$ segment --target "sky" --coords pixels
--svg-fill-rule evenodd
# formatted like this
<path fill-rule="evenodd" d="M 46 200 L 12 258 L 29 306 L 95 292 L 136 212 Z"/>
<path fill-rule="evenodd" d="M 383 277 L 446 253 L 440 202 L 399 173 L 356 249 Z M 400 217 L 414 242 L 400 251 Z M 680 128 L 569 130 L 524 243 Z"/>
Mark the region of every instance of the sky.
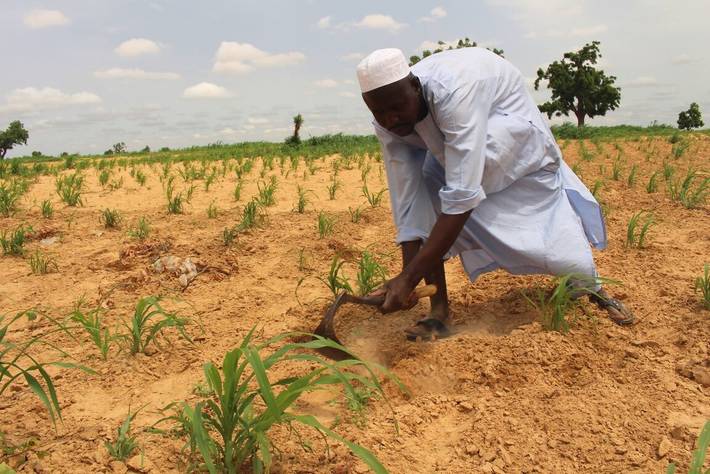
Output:
<path fill-rule="evenodd" d="M 46 154 L 71 153 L 100 153 L 121 141 L 130 149 L 175 147 L 256 140 L 280 141 L 292 133 L 292 117 L 300 112 L 304 118 L 301 137 L 338 133 L 372 134 L 371 115 L 361 100 L 355 73 L 357 62 L 375 48 L 399 47 L 407 56 L 421 52 L 439 40 L 453 42 L 466 36 L 483 46 L 503 48 L 505 55 L 526 77 L 535 101 L 542 104 L 550 93 L 532 90 L 536 70 L 593 40 L 601 41 L 601 69 L 617 77 L 617 85 L 622 88 L 620 108 L 586 122 L 591 125 L 676 123 L 678 113 L 696 101 L 710 115 L 710 29 L 706 28 L 710 12 L 709 0 L 596 0 L 477 0 L 457 1 L 231 0 L 0 0 L 0 58 L 0 130 L 14 120 L 21 120 L 30 133 L 28 144 L 9 151 L 9 157 L 40 151 Z"/>

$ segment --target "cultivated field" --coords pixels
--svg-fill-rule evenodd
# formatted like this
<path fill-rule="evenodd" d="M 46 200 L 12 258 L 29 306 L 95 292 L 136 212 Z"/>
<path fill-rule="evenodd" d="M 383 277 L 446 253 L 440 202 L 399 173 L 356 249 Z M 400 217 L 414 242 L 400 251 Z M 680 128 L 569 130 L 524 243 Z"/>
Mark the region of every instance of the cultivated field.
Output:
<path fill-rule="evenodd" d="M 378 263 L 393 277 L 400 264 L 389 207 L 384 170 L 376 143 L 343 144 L 339 150 L 305 146 L 291 155 L 223 146 L 140 155 L 70 159 L 4 166 L 0 180 L 0 229 L 3 241 L 0 328 L 21 311 L 33 310 L 0 333 L 0 359 L 4 365 L 34 338 L 41 338 L 25 350 L 39 362 L 66 361 L 87 369 L 46 365 L 61 409 L 55 428 L 50 417 L 56 409 L 41 371 L 7 384 L 20 367 L 2 365 L 0 376 L 0 459 L 19 472 L 183 472 L 190 467 L 207 470 L 197 447 L 193 453 L 186 434 L 195 431 L 180 409 L 214 398 L 202 369 L 211 360 L 220 374 L 226 353 L 238 347 L 251 330 L 254 345 L 286 331 L 312 331 L 333 297 L 328 285 L 349 283 L 357 293 L 359 267 L 361 287 L 377 283 Z M 601 276 L 621 282 L 608 288 L 639 317 L 634 327 L 617 327 L 587 301 L 569 312 L 570 330 L 566 333 L 544 330 L 539 313 L 525 297 L 552 286 L 552 278 L 491 273 L 470 284 L 456 260 L 447 263 L 455 335 L 432 343 L 407 342 L 402 331 L 427 311 L 424 302 L 410 311 L 383 316 L 368 308 L 342 307 L 337 328 L 345 344 L 364 359 L 386 367 L 379 375 L 384 396 L 363 377 L 345 397 L 341 388 L 307 392 L 287 410 L 294 414 L 312 414 L 325 426 L 373 452 L 390 473 L 524 472 L 637 473 L 664 472 L 671 460 L 687 473 L 696 439 L 710 412 L 710 310 L 695 282 L 710 262 L 710 209 L 707 204 L 710 139 L 701 133 L 680 136 L 606 140 L 560 140 L 565 158 L 605 207 L 610 247 L 595 254 Z M 273 472 L 368 473 L 366 465 L 345 446 L 329 438 L 327 445 L 314 428 L 278 422 L 270 431 Z M 304 357 L 280 361 L 268 370 L 269 381 L 301 376 L 320 365 Z M 151 316 L 141 332 L 130 325 L 135 316 Z M 119 428 L 131 413 L 130 431 L 120 438 Z M 22 356 L 17 365 L 30 370 L 36 363 Z M 257 396 L 256 414 L 271 405 Z M 342 371 L 364 377 L 362 366 Z M 627 225 L 641 211 L 635 231 Z"/>

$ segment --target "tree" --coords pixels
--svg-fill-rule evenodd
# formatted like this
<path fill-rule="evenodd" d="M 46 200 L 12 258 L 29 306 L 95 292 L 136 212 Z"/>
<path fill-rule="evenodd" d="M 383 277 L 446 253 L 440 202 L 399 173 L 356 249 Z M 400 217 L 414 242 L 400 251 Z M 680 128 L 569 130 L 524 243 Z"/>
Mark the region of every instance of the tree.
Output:
<path fill-rule="evenodd" d="M 125 153 L 127 149 L 125 143 L 123 142 L 119 142 L 115 144 L 114 144 L 112 148 L 112 150 L 114 154 L 118 154 Z"/>
<path fill-rule="evenodd" d="M 704 126 L 704 125 L 698 103 L 693 102 L 687 111 L 683 111 L 679 113 L 677 124 L 679 129 L 691 130 L 693 128 L 699 128 Z"/>
<path fill-rule="evenodd" d="M 470 47 L 476 47 L 477 43 L 467 38 L 459 39 L 455 47 L 451 45 L 447 45 L 444 41 L 438 41 L 439 47 L 432 51 L 428 50 L 423 50 L 421 57 L 416 55 L 410 56 L 410 67 L 423 59 L 433 54 L 448 50 L 459 49 Z M 504 52 L 502 49 L 494 48 L 486 48 L 504 58 Z"/>
<path fill-rule="evenodd" d="M 604 116 L 608 110 L 614 110 L 620 105 L 621 89 L 615 86 L 616 77 L 607 74 L 593 66 L 601 56 L 599 49 L 600 41 L 594 41 L 575 52 L 566 52 L 561 61 L 556 61 L 549 65 L 546 70 L 538 69 L 534 86 L 537 91 L 541 81 L 548 80 L 547 86 L 552 92 L 551 100 L 539 106 L 540 110 L 550 118 L 553 116 L 569 116 L 570 111 L 576 116 L 578 127 L 584 126 L 586 117 Z"/>
<path fill-rule="evenodd" d="M 300 129 L 304 121 L 302 116 L 299 112 L 299 114 L 293 117 L 294 129 L 293 135 L 285 140 L 286 143 L 290 145 L 298 145 L 302 142 L 299 135 Z"/>
<path fill-rule="evenodd" d="M 0 159 L 4 159 L 7 152 L 16 145 L 26 145 L 29 135 L 23 124 L 19 121 L 12 121 L 5 131 L 0 132 Z"/>

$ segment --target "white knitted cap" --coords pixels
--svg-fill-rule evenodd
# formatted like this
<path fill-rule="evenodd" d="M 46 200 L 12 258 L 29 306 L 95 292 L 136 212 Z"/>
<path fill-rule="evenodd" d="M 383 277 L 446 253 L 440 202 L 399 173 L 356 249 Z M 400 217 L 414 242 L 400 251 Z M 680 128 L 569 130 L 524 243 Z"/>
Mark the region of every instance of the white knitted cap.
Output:
<path fill-rule="evenodd" d="M 357 66 L 357 74 L 361 90 L 364 93 L 392 83 L 407 77 L 410 73 L 410 69 L 404 55 L 401 50 L 394 48 L 376 50 L 363 59 Z"/>

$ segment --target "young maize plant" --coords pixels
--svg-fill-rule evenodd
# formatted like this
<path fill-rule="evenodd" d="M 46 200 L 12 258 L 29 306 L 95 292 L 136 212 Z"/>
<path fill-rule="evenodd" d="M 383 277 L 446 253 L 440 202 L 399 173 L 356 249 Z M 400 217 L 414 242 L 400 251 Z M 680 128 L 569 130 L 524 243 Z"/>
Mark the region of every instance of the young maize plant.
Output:
<path fill-rule="evenodd" d="M 98 307 L 85 313 L 81 308 L 81 301 L 75 305 L 75 308 L 69 316 L 71 320 L 79 325 L 89 336 L 91 340 L 100 352 L 102 360 L 107 360 L 107 356 L 113 341 L 117 339 L 117 336 L 110 334 L 109 329 L 103 326 L 101 318 L 101 308 Z"/>
<path fill-rule="evenodd" d="M 380 206 L 384 193 L 388 190 L 385 188 L 377 192 L 370 192 L 366 184 L 362 188 L 362 194 L 364 195 L 371 207 L 375 208 Z"/>
<path fill-rule="evenodd" d="M 320 240 L 327 236 L 332 234 L 334 230 L 334 217 L 327 215 L 324 211 L 320 211 L 318 215 L 317 222 L 317 227 Z"/>
<path fill-rule="evenodd" d="M 2 250 L 3 255 L 20 256 L 24 255 L 24 244 L 28 234 L 32 232 L 32 227 L 23 225 L 19 225 L 11 234 L 4 230 L 0 234 L 0 247 Z"/>
<path fill-rule="evenodd" d="M 370 293 L 376 288 L 386 281 L 387 277 L 386 269 L 374 259 L 373 255 L 369 251 L 364 251 L 358 263 L 358 272 L 356 278 L 359 294 L 364 296 Z"/>
<path fill-rule="evenodd" d="M 704 425 L 700 433 L 696 442 L 695 447 L 689 468 L 688 474 L 710 474 L 710 469 L 704 470 L 705 460 L 710 448 L 710 421 L 707 421 Z M 672 463 L 667 466 L 666 474 L 675 474 L 676 470 L 675 463 Z"/>
<path fill-rule="evenodd" d="M 81 196 L 83 189 L 83 177 L 78 171 L 70 175 L 58 176 L 55 181 L 55 185 L 56 191 L 61 200 L 70 207 L 74 207 L 84 205 Z"/>
<path fill-rule="evenodd" d="M 124 461 L 131 457 L 134 451 L 139 447 L 135 436 L 130 434 L 130 426 L 138 411 L 131 413 L 129 407 L 129 413 L 121 425 L 117 430 L 117 437 L 113 442 L 105 441 L 104 445 L 111 457 L 120 461 Z"/>
<path fill-rule="evenodd" d="M 14 214 L 17 210 L 17 205 L 22 194 L 21 190 L 18 187 L 14 181 L 9 183 L 4 183 L 0 184 L 0 216 L 4 217 L 8 217 Z"/>
<path fill-rule="evenodd" d="M 361 216 L 362 210 L 360 206 L 359 206 L 353 209 L 349 205 L 348 210 L 350 217 L 352 223 L 359 223 Z"/>
<path fill-rule="evenodd" d="M 49 321 L 58 327 L 23 342 L 12 342 L 6 338 L 12 324 L 21 319 L 25 318 L 29 321 L 37 320 L 38 314 L 33 310 L 26 310 L 9 317 L 0 315 L 0 398 L 7 389 L 19 380 L 23 380 L 30 389 L 46 408 L 54 424 L 57 418 L 61 419 L 61 410 L 55 387 L 51 377 L 47 371 L 47 367 L 77 368 L 87 373 L 94 374 L 92 370 L 81 365 L 65 361 L 40 361 L 29 351 L 36 345 L 45 345 L 58 351 L 62 357 L 67 357 L 66 353 L 54 345 L 46 342 L 45 338 L 53 333 L 66 330 L 63 326 L 47 316 Z"/>
<path fill-rule="evenodd" d="M 654 216 L 651 212 L 645 211 L 640 211 L 633 215 L 628 224 L 627 227 L 626 247 L 631 248 L 644 248 L 647 234 L 651 226 L 655 224 L 654 220 Z M 636 232 L 641 221 L 643 217 L 643 222 L 640 229 Z"/>
<path fill-rule="evenodd" d="M 696 278 L 695 283 L 695 291 L 700 291 L 703 298 L 703 304 L 706 309 L 710 310 L 710 264 L 705 263 L 704 268 L 704 275 Z"/>
<path fill-rule="evenodd" d="M 52 217 L 54 213 L 54 209 L 52 203 L 48 200 L 44 200 L 40 205 L 41 213 L 43 217 L 44 218 L 48 219 Z"/>
<path fill-rule="evenodd" d="M 217 218 L 218 214 L 218 209 L 215 204 L 215 201 L 213 200 L 208 207 L 206 212 L 209 219 L 213 219 Z"/>
<path fill-rule="evenodd" d="M 43 275 L 54 271 L 54 272 L 58 271 L 58 266 L 55 259 L 42 254 L 39 250 L 36 250 L 34 254 L 30 256 L 29 263 L 32 273 L 38 275 Z"/>
<path fill-rule="evenodd" d="M 355 402 L 359 399 L 356 391 L 360 386 L 384 398 L 385 394 L 377 376 L 382 373 L 402 390 L 407 390 L 396 377 L 380 366 L 354 359 L 333 363 L 305 351 L 324 347 L 343 348 L 332 341 L 318 337 L 313 341 L 302 343 L 287 342 L 294 334 L 280 334 L 262 343 L 255 343 L 253 328 L 237 348 L 227 353 L 220 365 L 209 362 L 204 365 L 205 379 L 213 395 L 193 405 L 184 402 L 174 415 L 159 421 L 173 421 L 177 426 L 175 431 L 188 438 L 184 447 L 190 447 L 190 466 L 199 465 L 211 474 L 222 473 L 234 474 L 248 470 L 255 473 L 267 473 L 271 470 L 273 453 L 276 449 L 269 434 L 271 428 L 278 425 L 311 427 L 323 438 L 329 438 L 344 444 L 374 472 L 380 474 L 387 472 L 382 464 L 370 451 L 350 441 L 321 423 L 315 416 L 290 410 L 303 394 L 317 390 L 326 390 L 334 386 L 340 388 Z M 289 361 L 307 362 L 312 368 L 304 374 L 280 380 L 272 380 L 270 373 L 276 366 Z"/>
<path fill-rule="evenodd" d="M 553 282 L 554 288 L 551 292 L 540 289 L 536 292 L 533 299 L 524 294 L 523 295 L 539 314 L 544 329 L 564 333 L 568 332 L 572 321 L 568 315 L 578 305 L 578 301 L 581 296 L 595 293 L 595 287 L 602 283 L 617 283 L 609 279 L 571 273 L 556 278 Z"/>
<path fill-rule="evenodd" d="M 150 232 L 150 226 L 148 222 L 145 217 L 141 217 L 138 221 L 135 227 L 128 231 L 128 235 L 133 238 L 140 240 L 145 240 L 149 236 Z"/>
<path fill-rule="evenodd" d="M 103 169 L 99 175 L 98 180 L 99 178 L 99 183 L 102 187 L 106 186 L 110 177 L 110 173 L 108 169 Z"/>
<path fill-rule="evenodd" d="M 324 283 L 329 288 L 333 295 L 337 295 L 342 289 L 349 293 L 353 293 L 353 290 L 346 276 L 341 272 L 345 261 L 341 260 L 336 254 L 331 262 L 330 270 L 327 277 L 317 277 L 317 279 Z"/>
<path fill-rule="evenodd" d="M 327 186 L 330 201 L 331 200 L 335 200 L 337 191 L 341 188 L 342 185 L 340 181 L 335 178 L 335 175 L 332 180 L 330 185 Z"/>
<path fill-rule="evenodd" d="M 119 227 L 122 220 L 120 213 L 116 210 L 105 208 L 101 213 L 99 220 L 104 226 L 107 229 L 111 229 Z"/>
<path fill-rule="evenodd" d="M 308 191 L 304 189 L 299 185 L 297 185 L 297 190 L 298 198 L 295 206 L 294 207 L 294 211 L 302 214 L 305 212 L 305 208 L 308 202 L 307 195 Z"/>
<path fill-rule="evenodd" d="M 150 296 L 140 299 L 137 303 L 130 324 L 124 322 L 124 326 L 128 329 L 128 333 L 116 337 L 123 341 L 131 354 L 144 353 L 151 344 L 158 346 L 158 338 L 164 330 L 171 327 L 175 327 L 178 331 L 180 336 L 187 341 L 192 342 L 190 338 L 185 331 L 185 327 L 189 319 L 180 317 L 176 314 L 163 309 L 160 304 L 160 298 L 155 296 Z"/>
<path fill-rule="evenodd" d="M 658 186 L 657 181 L 657 177 L 659 173 L 658 171 L 655 171 L 650 177 L 648 182 L 646 186 L 646 189 L 647 193 L 655 193 L 657 190 Z"/>

